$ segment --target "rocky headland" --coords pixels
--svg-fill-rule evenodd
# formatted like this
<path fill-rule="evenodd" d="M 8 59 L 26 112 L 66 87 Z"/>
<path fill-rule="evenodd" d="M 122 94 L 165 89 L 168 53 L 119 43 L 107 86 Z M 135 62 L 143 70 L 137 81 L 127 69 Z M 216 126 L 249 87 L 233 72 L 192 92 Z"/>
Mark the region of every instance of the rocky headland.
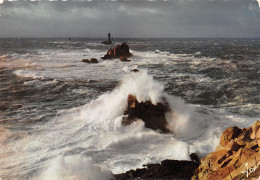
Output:
<path fill-rule="evenodd" d="M 258 179 L 260 175 L 260 154 L 259 150 L 260 146 L 260 121 L 256 121 L 252 127 L 245 128 L 241 129 L 237 127 L 231 127 L 225 130 L 221 136 L 219 146 L 217 146 L 216 151 L 209 154 L 205 157 L 201 159 L 201 164 L 198 169 L 194 172 L 193 180 L 198 179 L 206 180 L 210 179 L 215 180 L 230 179 Z"/>

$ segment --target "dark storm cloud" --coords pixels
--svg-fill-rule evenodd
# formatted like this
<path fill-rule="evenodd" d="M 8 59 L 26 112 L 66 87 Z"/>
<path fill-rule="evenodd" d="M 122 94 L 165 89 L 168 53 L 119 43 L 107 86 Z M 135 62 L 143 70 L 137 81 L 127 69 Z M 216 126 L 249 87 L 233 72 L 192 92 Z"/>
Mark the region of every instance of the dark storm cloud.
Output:
<path fill-rule="evenodd" d="M 114 37 L 260 37 L 259 6 L 257 0 L 189 0 L 147 1 L 142 0 L 132 1 L 128 0 L 108 1 L 75 1 L 69 0 L 65 2 L 60 1 L 49 2 L 43 0 L 39 2 L 23 2 L 25 1 L 9 2 L 5 1 L 2 5 L 2 15 L 0 18 L 0 37 L 65 37 L 69 36 L 86 37 L 101 37 L 105 36 L 107 32 L 111 32 Z"/>

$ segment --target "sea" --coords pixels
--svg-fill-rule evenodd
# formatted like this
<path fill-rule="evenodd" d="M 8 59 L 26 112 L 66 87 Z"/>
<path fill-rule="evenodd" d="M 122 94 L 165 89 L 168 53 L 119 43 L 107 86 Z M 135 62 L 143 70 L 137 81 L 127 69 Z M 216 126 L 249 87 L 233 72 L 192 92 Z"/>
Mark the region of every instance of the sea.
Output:
<path fill-rule="evenodd" d="M 218 144 L 222 132 L 228 127 L 237 126 L 241 128 L 251 126 L 256 120 L 260 120 L 260 39 L 114 39 L 113 45 L 104 45 L 100 43 L 105 39 L 71 38 L 40 39 L 36 38 L 15 38 L 11 39 L 0 39 L 0 180 L 24 179 L 61 180 L 67 179 L 80 180 L 106 180 L 113 179 L 112 174 L 122 173 L 131 169 L 141 168 L 144 164 L 159 163 L 165 159 L 190 160 L 189 153 L 195 153 L 201 158 L 214 150 Z M 135 122 L 128 126 L 122 126 L 123 113 L 127 107 L 127 97 L 129 93 L 135 95 L 139 101 L 151 101 L 155 104 L 159 103 L 162 97 L 166 97 L 171 109 L 175 114 L 174 118 L 167 119 L 171 124 L 173 133 L 163 134 L 158 131 L 146 128 L 141 120 Z M 122 62 L 118 59 L 106 60 L 99 59 L 105 55 L 108 49 L 124 42 L 128 43 L 132 55 L 129 62 Z M 99 64 L 89 64 L 81 62 L 81 59 L 98 58 Z M 130 72 L 137 68 L 140 72 Z"/>

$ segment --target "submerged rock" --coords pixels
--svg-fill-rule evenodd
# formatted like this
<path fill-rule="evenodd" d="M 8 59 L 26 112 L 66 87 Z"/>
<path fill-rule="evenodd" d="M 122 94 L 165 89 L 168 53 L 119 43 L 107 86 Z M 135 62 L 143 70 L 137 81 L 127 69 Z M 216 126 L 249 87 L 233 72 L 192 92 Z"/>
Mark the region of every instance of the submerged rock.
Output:
<path fill-rule="evenodd" d="M 126 173 L 119 174 L 115 175 L 115 179 L 117 180 L 138 179 L 157 180 L 155 179 L 189 179 L 192 177 L 194 170 L 200 165 L 192 161 L 185 161 L 169 160 L 165 160 L 160 163 L 162 164 L 152 164 L 144 165 L 146 168 L 139 169 L 127 171 Z"/>
<path fill-rule="evenodd" d="M 90 63 L 98 63 L 98 60 L 95 58 L 91 58 L 90 61 Z"/>
<path fill-rule="evenodd" d="M 252 127 L 240 129 L 238 127 L 234 127 L 226 129 L 223 133 L 220 140 L 220 145 L 216 149 L 216 151 L 209 154 L 201 160 L 201 164 L 195 173 L 192 179 L 200 179 L 204 180 L 209 179 L 245 179 L 258 178 L 260 170 L 260 154 L 259 150 L 260 148 L 259 144 L 260 126 L 260 121 L 256 121 Z"/>
<path fill-rule="evenodd" d="M 120 59 L 120 61 L 125 62 L 129 62 L 132 61 L 127 59 L 127 58 L 121 56 Z"/>
<path fill-rule="evenodd" d="M 82 59 L 81 63 L 82 62 L 87 63 L 90 63 L 89 59 Z"/>
<path fill-rule="evenodd" d="M 122 45 L 119 44 L 115 47 L 114 48 L 110 48 L 107 52 L 108 53 L 104 55 L 101 59 L 105 60 L 110 59 L 123 57 L 121 58 L 128 58 L 132 56 L 132 55 L 129 50 L 129 46 L 125 43 L 120 44 Z"/>
<path fill-rule="evenodd" d="M 128 98 L 128 104 L 127 108 L 123 114 L 127 116 L 123 118 L 122 124 L 126 126 L 137 120 L 141 119 L 144 123 L 146 128 L 149 128 L 155 130 L 159 130 L 164 133 L 172 133 L 168 128 L 168 123 L 165 117 L 166 113 L 171 111 L 169 106 L 167 102 L 163 103 L 158 103 L 155 105 L 150 101 L 142 102 L 138 102 L 136 98 L 136 97 L 129 93 Z"/>
<path fill-rule="evenodd" d="M 139 72 L 139 70 L 137 69 L 132 69 L 131 72 Z"/>
<path fill-rule="evenodd" d="M 93 63 L 98 63 L 98 60 L 95 58 L 91 58 L 90 60 L 88 59 L 82 59 L 82 62 L 86 63 L 90 63 L 88 64 Z"/>

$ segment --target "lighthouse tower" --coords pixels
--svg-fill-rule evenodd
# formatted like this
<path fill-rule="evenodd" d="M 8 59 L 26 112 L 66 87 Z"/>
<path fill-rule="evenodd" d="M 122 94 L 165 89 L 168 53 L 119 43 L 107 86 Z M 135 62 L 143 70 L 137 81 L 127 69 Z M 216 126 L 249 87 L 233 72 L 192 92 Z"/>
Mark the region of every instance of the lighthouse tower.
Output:
<path fill-rule="evenodd" d="M 108 42 L 107 40 L 108 44 L 111 44 L 112 42 L 111 38 L 111 34 L 109 32 L 108 35 Z"/>
<path fill-rule="evenodd" d="M 111 34 L 109 33 L 108 32 L 108 37 L 107 41 L 103 41 L 102 44 L 104 44 L 108 45 L 112 44 Z"/>

